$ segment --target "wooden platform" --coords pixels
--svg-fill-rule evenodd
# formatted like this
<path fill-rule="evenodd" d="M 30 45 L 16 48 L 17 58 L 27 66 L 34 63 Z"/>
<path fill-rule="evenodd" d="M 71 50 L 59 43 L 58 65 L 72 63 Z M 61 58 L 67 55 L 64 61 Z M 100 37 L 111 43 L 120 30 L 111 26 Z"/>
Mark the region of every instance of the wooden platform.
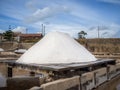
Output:
<path fill-rule="evenodd" d="M 82 70 L 89 71 L 103 67 L 106 67 L 108 65 L 114 65 L 116 63 L 114 59 L 100 59 L 100 60 L 89 62 L 85 62 L 79 63 L 81 62 L 77 63 L 72 63 L 62 64 L 64 63 L 58 64 L 28 64 L 18 63 L 12 60 L 1 60 L 0 63 L 4 63 L 9 65 L 7 66 L 10 66 L 14 68 L 15 67 L 19 67 L 24 69 L 25 68 L 33 70 L 38 70 L 53 71 L 58 72 L 62 71 L 75 70 L 79 70 L 77 69 Z"/>

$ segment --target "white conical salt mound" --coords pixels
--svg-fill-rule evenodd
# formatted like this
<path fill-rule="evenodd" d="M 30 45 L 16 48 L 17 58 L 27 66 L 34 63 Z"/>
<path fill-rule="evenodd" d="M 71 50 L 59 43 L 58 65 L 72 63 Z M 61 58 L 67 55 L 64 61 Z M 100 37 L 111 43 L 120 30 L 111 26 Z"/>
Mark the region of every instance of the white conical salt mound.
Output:
<path fill-rule="evenodd" d="M 67 34 L 60 32 L 50 32 L 52 33 L 48 33 L 44 38 L 34 45 L 20 57 L 20 58 L 16 61 L 20 63 L 24 63 L 28 64 L 30 63 L 39 64 L 46 64 L 63 63 L 69 63 L 84 62 L 95 61 L 96 59 L 90 52 L 77 42 Z"/>

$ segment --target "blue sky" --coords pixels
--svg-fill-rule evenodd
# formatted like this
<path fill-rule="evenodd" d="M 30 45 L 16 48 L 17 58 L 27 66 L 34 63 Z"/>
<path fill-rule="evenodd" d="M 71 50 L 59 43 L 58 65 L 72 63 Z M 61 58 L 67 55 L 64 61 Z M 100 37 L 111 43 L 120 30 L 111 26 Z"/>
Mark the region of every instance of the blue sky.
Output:
<path fill-rule="evenodd" d="M 41 32 L 41 24 L 44 24 L 46 27 L 46 33 L 53 31 L 60 31 L 68 33 L 72 36 L 77 37 L 77 33 L 83 30 L 88 33 L 87 38 L 97 38 L 97 28 L 99 25 L 100 33 L 100 37 L 103 38 L 120 38 L 120 0 L 0 0 L 0 32 L 5 32 L 3 31 L 8 30 L 8 26 L 11 25 L 12 30 L 15 32 L 20 31 L 24 33 L 25 33 L 27 27 L 28 32 L 31 33 L 36 33 Z"/>

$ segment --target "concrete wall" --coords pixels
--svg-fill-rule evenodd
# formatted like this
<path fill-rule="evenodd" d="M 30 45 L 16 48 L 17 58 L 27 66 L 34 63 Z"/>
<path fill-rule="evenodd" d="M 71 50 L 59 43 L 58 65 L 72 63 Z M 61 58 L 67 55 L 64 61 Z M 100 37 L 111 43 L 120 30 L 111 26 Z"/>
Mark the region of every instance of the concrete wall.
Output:
<path fill-rule="evenodd" d="M 63 79 L 58 80 L 48 83 L 41 85 L 41 88 L 43 88 L 43 90 L 80 90 L 80 76 L 75 76 L 75 77 Z"/>
<path fill-rule="evenodd" d="M 35 90 L 90 90 L 94 88 L 96 90 L 116 90 L 116 87 L 119 85 L 120 81 L 120 64 L 115 64 L 117 65 L 109 65 L 109 73 L 106 72 L 108 72 L 106 67 L 102 68 L 89 72 L 85 73 L 80 76 L 76 76 L 69 78 L 65 78 L 54 81 L 48 83 L 42 84 L 44 83 L 43 80 L 41 84 L 41 79 L 27 78 L 21 77 L 17 78 L 13 77 L 14 78 L 8 78 L 7 83 L 7 85 L 8 89 L 6 90 L 23 90 L 28 89 L 34 86 L 37 86 L 41 89 L 32 89 Z M 23 69 L 19 69 L 13 68 L 13 76 L 14 76 L 18 75 L 16 76 L 22 75 L 29 74 L 29 71 L 27 71 Z M 6 75 L 7 71 L 7 70 L 6 66 L 1 64 L 0 67 L 0 72 L 1 72 Z M 20 89 L 23 88 L 25 89 Z"/>
<path fill-rule="evenodd" d="M 80 76 L 74 76 L 74 77 L 62 79 L 51 82 L 44 84 L 43 83 L 40 88 L 40 85 L 39 78 L 35 77 L 22 77 L 12 78 L 8 78 L 7 83 L 7 87 L 1 87 L 0 90 L 29 90 L 27 89 L 32 90 L 89 90 L 91 89 L 80 88 Z M 114 78 L 113 78 L 110 80 L 100 85 L 93 89 L 96 90 L 120 90 L 120 88 L 117 87 L 120 86 L 120 75 L 118 75 Z M 28 89 L 35 86 L 39 87 L 38 88 L 34 88 L 30 89 Z M 88 75 L 90 75 L 89 72 Z"/>
<path fill-rule="evenodd" d="M 120 87 L 117 89 L 118 85 L 120 85 L 120 75 L 118 75 L 118 76 L 105 83 L 101 85 L 95 89 L 94 90 L 120 90 Z"/>
<path fill-rule="evenodd" d="M 110 38 L 112 39 L 108 38 L 103 38 L 97 39 L 98 38 L 94 39 L 88 39 L 84 40 L 78 39 L 77 41 L 85 46 L 86 46 L 86 49 L 87 47 L 90 51 L 95 52 L 103 52 L 116 53 L 120 53 L 120 38 Z M 2 48 L 6 50 L 10 49 L 14 49 L 18 47 L 19 46 L 19 47 L 27 49 L 31 47 L 34 43 L 20 43 L 18 46 L 18 43 L 17 42 L 11 43 L 13 42 L 3 42 L 1 43 L 0 44 L 0 48 Z"/>
<path fill-rule="evenodd" d="M 93 39 L 88 39 L 82 40 L 84 39 L 78 39 L 77 41 L 79 42 L 88 48 L 90 51 L 95 52 L 105 52 L 116 53 L 120 53 L 120 38 L 101 38 L 97 39 L 99 38 L 95 38 Z"/>
<path fill-rule="evenodd" d="M 28 78 L 24 77 L 18 77 L 8 78 L 7 83 L 7 90 L 23 90 L 27 89 L 34 90 L 92 90 L 90 89 L 94 88 L 94 90 L 117 90 L 116 87 L 117 89 L 117 87 L 120 83 L 120 74 L 119 74 L 113 78 L 110 78 L 112 79 L 108 81 L 102 82 L 101 80 L 105 81 L 104 80 L 103 75 L 104 75 L 105 78 L 106 76 L 104 74 L 106 71 L 105 67 L 100 69 L 92 72 L 89 72 L 84 74 L 80 77 L 81 76 L 76 76 L 69 78 L 61 79 L 51 82 L 43 84 L 40 87 L 40 80 L 39 78 L 29 77 Z M 97 80 L 97 84 L 95 85 L 99 85 L 95 87 L 94 79 L 95 79 L 94 77 L 93 79 L 94 72 L 96 72 L 96 76 L 94 76 L 98 78 L 96 78 Z M 31 89 L 29 88 L 33 87 L 38 85 L 39 89 Z M 110 71 L 114 71 L 113 66 L 110 69 Z M 6 90 L 6 87 L 5 87 L 3 88 L 2 89 L 2 90 Z M 82 85 L 82 89 L 81 87 Z M 119 90 L 120 90 L 119 88 L 118 90 Z"/>

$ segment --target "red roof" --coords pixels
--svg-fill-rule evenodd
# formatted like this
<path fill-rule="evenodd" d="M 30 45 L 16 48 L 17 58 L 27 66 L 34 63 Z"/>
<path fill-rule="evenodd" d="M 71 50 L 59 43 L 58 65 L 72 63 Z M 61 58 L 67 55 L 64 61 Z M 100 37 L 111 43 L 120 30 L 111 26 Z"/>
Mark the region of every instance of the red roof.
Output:
<path fill-rule="evenodd" d="M 21 34 L 18 36 L 23 37 L 29 37 L 38 36 L 38 37 L 43 35 L 41 34 Z"/>

